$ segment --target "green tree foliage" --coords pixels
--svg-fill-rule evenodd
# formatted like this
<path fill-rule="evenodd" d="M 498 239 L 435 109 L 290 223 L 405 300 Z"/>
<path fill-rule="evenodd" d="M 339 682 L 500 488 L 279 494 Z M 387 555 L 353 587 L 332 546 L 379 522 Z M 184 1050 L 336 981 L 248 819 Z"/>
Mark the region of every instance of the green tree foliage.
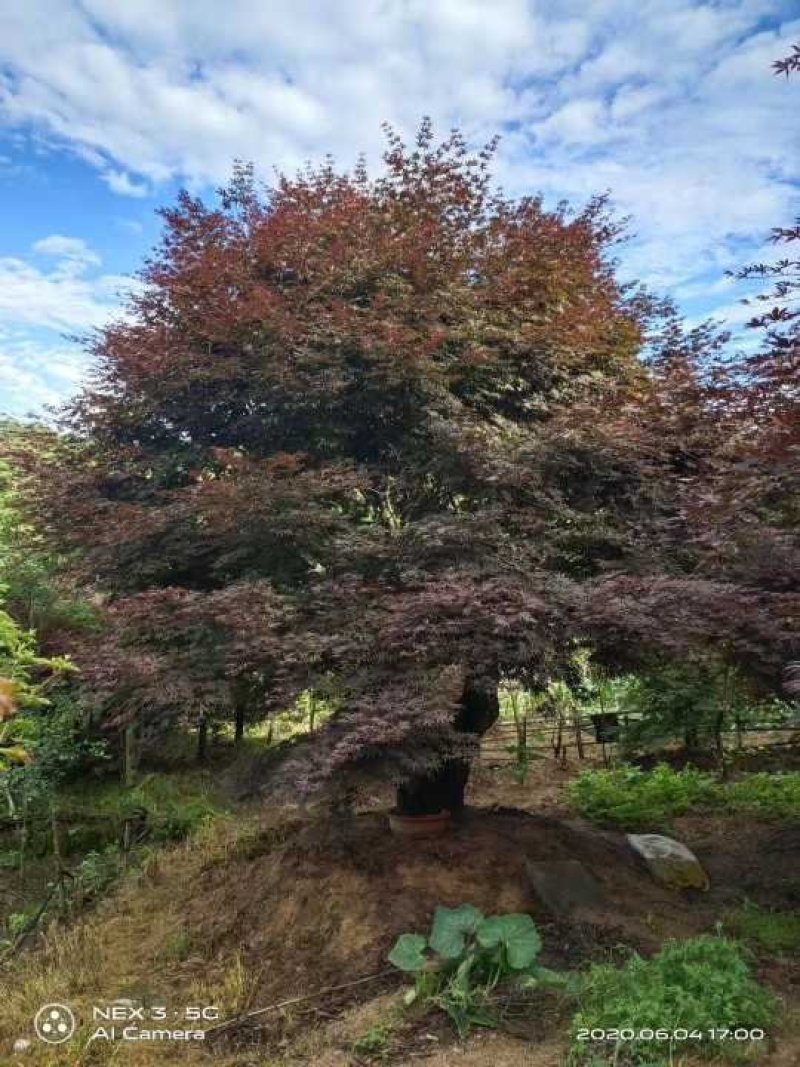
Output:
<path fill-rule="evenodd" d="M 63 446 L 53 431 L 46 428 L 9 422 L 0 424 L 0 586 L 4 607 L 24 629 L 36 632 L 40 645 L 53 644 L 57 650 L 66 644 L 70 633 L 91 627 L 95 617 L 87 601 L 77 594 L 68 579 L 67 562 L 54 551 L 45 534 L 30 516 L 25 501 L 29 492 L 47 492 L 47 486 L 31 485 L 31 468 L 53 459 Z"/>
<path fill-rule="evenodd" d="M 48 457 L 56 439 L 51 431 L 9 424 L 0 428 L 0 785 L 10 816 L 21 818 L 23 826 L 43 808 L 49 815 L 58 786 L 81 766 L 103 755 L 103 746 L 86 735 L 86 715 L 76 702 L 68 684 L 77 673 L 70 657 L 58 654 L 68 637 L 91 627 L 94 615 L 64 580 L 58 558 L 49 550 L 45 537 L 27 517 L 24 508 L 27 459 Z"/>
<path fill-rule="evenodd" d="M 688 752 L 711 751 L 721 743 L 721 734 L 738 724 L 742 726 L 753 719 L 757 709 L 753 696 L 731 668 L 708 663 L 690 664 L 669 664 L 631 680 L 626 690 L 623 703 L 624 711 L 630 718 L 624 737 L 625 744 L 631 747 L 646 746 L 657 747 L 677 740 L 683 743 Z"/>

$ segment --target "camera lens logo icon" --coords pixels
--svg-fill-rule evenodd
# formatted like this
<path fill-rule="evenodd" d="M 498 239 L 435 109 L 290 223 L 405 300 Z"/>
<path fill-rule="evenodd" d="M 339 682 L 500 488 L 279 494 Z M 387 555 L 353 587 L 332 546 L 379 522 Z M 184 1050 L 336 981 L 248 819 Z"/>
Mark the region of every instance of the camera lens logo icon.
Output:
<path fill-rule="evenodd" d="M 71 1008 L 59 1003 L 52 1003 L 43 1006 L 37 1013 L 34 1020 L 34 1028 L 37 1035 L 42 1041 L 52 1044 L 59 1044 L 68 1040 L 75 1032 L 77 1025 L 75 1016 Z"/>

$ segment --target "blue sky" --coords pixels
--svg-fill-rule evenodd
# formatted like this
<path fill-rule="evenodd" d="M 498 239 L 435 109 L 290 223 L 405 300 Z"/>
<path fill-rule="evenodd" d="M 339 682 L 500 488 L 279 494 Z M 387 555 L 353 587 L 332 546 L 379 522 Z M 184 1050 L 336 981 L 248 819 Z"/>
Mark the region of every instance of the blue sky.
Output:
<path fill-rule="evenodd" d="M 442 132 L 458 124 L 476 144 L 502 133 L 496 176 L 509 193 L 542 192 L 551 204 L 564 197 L 576 203 L 609 189 L 621 214 L 630 214 L 635 237 L 622 251 L 622 272 L 674 297 L 692 321 L 711 313 L 738 329 L 748 314 L 737 301 L 743 291 L 723 276 L 726 268 L 777 254 L 764 243 L 771 226 L 787 223 L 797 212 L 800 171 L 800 85 L 772 76 L 769 65 L 800 38 L 799 0 L 226 0 L 8 0 L 0 5 L 0 411 L 24 416 L 77 390 L 88 361 L 69 336 L 85 334 L 117 313 L 130 276 L 159 235 L 155 207 L 171 201 L 180 185 L 209 194 L 228 176 L 233 158 L 252 160 L 267 178 L 274 167 L 291 170 L 329 152 L 348 166 L 362 149 L 377 167 L 384 119 L 409 135 L 426 113 Z"/>

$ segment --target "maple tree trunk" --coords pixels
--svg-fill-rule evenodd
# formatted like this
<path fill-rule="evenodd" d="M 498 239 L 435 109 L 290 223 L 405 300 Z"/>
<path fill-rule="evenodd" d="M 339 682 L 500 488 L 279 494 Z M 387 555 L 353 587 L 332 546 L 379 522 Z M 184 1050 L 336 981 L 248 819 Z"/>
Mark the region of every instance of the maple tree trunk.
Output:
<path fill-rule="evenodd" d="M 233 710 L 234 734 L 234 743 L 239 744 L 244 738 L 246 715 L 248 707 L 249 692 L 246 682 L 241 678 L 236 678 L 230 684 L 230 693 Z"/>
<path fill-rule="evenodd" d="M 445 809 L 457 814 L 463 810 L 465 791 L 469 776 L 470 764 L 468 760 L 455 758 L 446 761 L 433 773 L 412 778 L 397 789 L 397 810 L 400 814 L 413 815 L 435 814 Z M 499 703 L 496 690 L 467 684 L 454 725 L 460 732 L 482 735 L 492 726 L 499 716 Z"/>
<path fill-rule="evenodd" d="M 241 742 L 244 736 L 245 718 L 245 709 L 243 704 L 238 704 L 235 709 L 234 732 L 234 743 L 237 744 Z"/>
<path fill-rule="evenodd" d="M 208 727 L 208 720 L 204 714 L 198 722 L 197 733 L 197 751 L 196 756 L 197 762 L 202 764 L 206 761 L 207 753 Z"/>
<path fill-rule="evenodd" d="M 699 734 L 697 726 L 693 724 L 686 724 L 684 731 L 684 743 L 686 751 L 688 755 L 696 755 L 699 749 Z"/>
<path fill-rule="evenodd" d="M 125 785 L 132 785 L 135 779 L 136 771 L 136 729 L 134 723 L 128 723 L 124 729 L 123 742 L 123 778 Z"/>

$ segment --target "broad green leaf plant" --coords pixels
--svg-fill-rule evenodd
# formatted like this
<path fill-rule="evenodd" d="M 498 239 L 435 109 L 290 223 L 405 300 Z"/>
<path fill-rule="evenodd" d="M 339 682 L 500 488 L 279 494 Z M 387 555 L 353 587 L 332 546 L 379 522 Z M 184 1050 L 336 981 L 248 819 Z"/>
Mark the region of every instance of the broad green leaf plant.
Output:
<path fill-rule="evenodd" d="M 398 938 L 387 958 L 391 964 L 414 977 L 414 985 L 404 999 L 407 1005 L 417 1002 L 435 1004 L 449 1016 L 462 1038 L 475 1026 L 494 1027 L 498 1021 L 494 1005 L 499 986 L 529 988 L 541 985 L 566 986 L 569 978 L 542 967 L 537 961 L 542 945 L 541 936 L 528 914 L 513 914 L 485 917 L 480 910 L 468 903 L 456 908 L 437 907 L 429 937 L 414 933 L 405 933 Z"/>

